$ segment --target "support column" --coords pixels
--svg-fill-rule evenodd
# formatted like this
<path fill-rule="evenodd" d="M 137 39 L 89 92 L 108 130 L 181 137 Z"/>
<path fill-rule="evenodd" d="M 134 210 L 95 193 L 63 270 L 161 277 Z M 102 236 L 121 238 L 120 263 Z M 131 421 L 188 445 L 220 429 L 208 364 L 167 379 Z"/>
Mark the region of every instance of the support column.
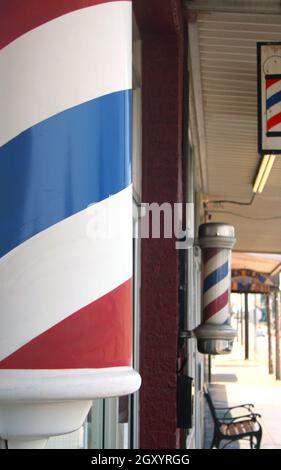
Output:
<path fill-rule="evenodd" d="M 276 353 L 275 362 L 276 366 L 275 367 L 276 380 L 281 380 L 281 370 L 280 349 L 280 291 L 278 290 L 275 294 L 275 355 Z"/>
<path fill-rule="evenodd" d="M 6 441 L 5 440 L 0 438 L 0 451 L 2 449 L 6 449 L 7 448 L 6 443 Z"/>
<path fill-rule="evenodd" d="M 249 358 L 249 318 L 248 299 L 248 293 L 245 293 L 245 359 L 248 360 Z"/>
<path fill-rule="evenodd" d="M 267 294 L 266 298 L 267 314 L 267 318 L 268 338 L 268 368 L 269 374 L 273 374 L 274 370 L 273 368 L 273 364 L 272 337 L 272 320 L 271 303 L 270 294 Z"/>
<path fill-rule="evenodd" d="M 143 116 L 142 189 L 143 201 L 147 203 L 176 203 L 182 201 L 182 114 L 183 92 L 183 37 L 181 29 L 181 3 L 177 0 L 166 2 L 159 0 L 137 0 L 134 5 L 137 20 L 142 40 L 142 112 Z M 175 247 L 175 239 L 163 237 L 163 220 L 161 220 L 161 234 L 159 239 L 143 239 L 141 248 L 142 254 L 140 364 L 142 379 L 142 387 L 140 393 L 140 448 L 180 448 L 180 432 L 177 426 L 177 375 L 176 370 L 178 335 L 178 318 L 179 254 Z"/>
<path fill-rule="evenodd" d="M 257 356 L 257 315 L 256 304 L 257 294 L 253 294 L 255 295 L 254 318 L 254 360 L 256 360 Z"/>
<path fill-rule="evenodd" d="M 244 343 L 244 337 L 243 320 L 244 307 L 243 302 L 243 294 L 241 293 L 240 295 L 241 309 L 240 322 L 241 320 L 241 344 L 243 347 Z"/>
<path fill-rule="evenodd" d="M 208 382 L 211 383 L 212 381 L 212 355 L 208 355 Z"/>

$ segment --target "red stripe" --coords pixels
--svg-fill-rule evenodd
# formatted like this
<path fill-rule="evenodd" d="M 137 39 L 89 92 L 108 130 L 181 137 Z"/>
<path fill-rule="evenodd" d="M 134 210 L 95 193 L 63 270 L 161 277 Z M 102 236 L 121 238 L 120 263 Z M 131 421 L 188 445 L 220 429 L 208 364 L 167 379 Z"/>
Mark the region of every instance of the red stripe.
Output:
<path fill-rule="evenodd" d="M 132 362 L 132 298 L 131 279 L 91 304 L 83 308 L 37 337 L 0 362 L 0 369 L 58 369 L 81 368 L 99 368 L 123 366 L 130 366 Z"/>
<path fill-rule="evenodd" d="M 229 291 L 227 290 L 217 298 L 215 299 L 206 306 L 203 311 L 203 321 L 206 321 L 215 314 L 221 310 L 221 309 L 227 305 L 229 298 Z"/>
<path fill-rule="evenodd" d="M 222 248 L 205 248 L 203 252 L 204 259 L 204 263 L 206 263 L 213 257 L 222 250 L 220 249 Z"/>
<path fill-rule="evenodd" d="M 76 10 L 95 5 L 106 3 L 115 2 L 121 0 L 1 0 L 0 5 L 0 49 L 4 47 L 11 42 L 23 34 L 53 19 Z M 128 2 L 132 0 L 124 0 Z"/>
<path fill-rule="evenodd" d="M 267 130 L 269 130 L 276 125 L 281 123 L 281 112 L 275 115 L 271 118 L 268 120 L 267 121 Z"/>
<path fill-rule="evenodd" d="M 274 84 L 279 81 L 281 80 L 278 78 L 276 79 L 266 79 L 266 87 L 267 89 Z"/>

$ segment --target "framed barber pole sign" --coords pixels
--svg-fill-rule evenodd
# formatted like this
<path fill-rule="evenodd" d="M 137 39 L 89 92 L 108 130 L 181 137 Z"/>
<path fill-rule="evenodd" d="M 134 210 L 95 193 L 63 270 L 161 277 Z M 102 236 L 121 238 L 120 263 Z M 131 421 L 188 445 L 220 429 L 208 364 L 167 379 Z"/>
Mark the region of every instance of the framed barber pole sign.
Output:
<path fill-rule="evenodd" d="M 273 43 L 257 43 L 257 58 L 258 94 L 258 150 L 261 155 L 268 154 L 281 154 L 281 42 Z"/>

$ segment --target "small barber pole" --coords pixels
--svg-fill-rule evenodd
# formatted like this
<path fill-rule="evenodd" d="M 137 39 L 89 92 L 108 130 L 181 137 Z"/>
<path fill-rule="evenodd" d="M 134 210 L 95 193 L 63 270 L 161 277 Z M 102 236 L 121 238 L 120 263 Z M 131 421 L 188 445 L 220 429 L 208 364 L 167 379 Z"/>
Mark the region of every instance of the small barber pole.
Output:
<path fill-rule="evenodd" d="M 202 324 L 194 330 L 198 341 L 198 349 L 201 353 L 212 354 L 228 354 L 232 349 L 233 340 L 236 334 L 230 325 L 230 311 L 229 307 L 231 280 L 231 250 L 235 242 L 235 235 L 233 225 L 218 223 L 210 223 L 208 224 L 202 224 L 199 229 L 199 243 L 203 253 L 203 307 Z"/>
<path fill-rule="evenodd" d="M 266 95 L 266 137 L 281 137 L 281 75 L 277 74 L 265 75 Z"/>
<path fill-rule="evenodd" d="M 260 156 L 267 155 L 272 155 L 281 154 L 281 43 L 257 43 L 258 75 L 258 148 Z"/>

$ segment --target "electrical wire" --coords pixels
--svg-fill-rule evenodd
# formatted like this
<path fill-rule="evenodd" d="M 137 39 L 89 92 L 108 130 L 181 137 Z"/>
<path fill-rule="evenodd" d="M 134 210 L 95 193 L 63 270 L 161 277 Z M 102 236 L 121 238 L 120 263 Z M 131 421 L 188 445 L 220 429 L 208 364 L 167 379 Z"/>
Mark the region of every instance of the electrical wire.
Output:
<path fill-rule="evenodd" d="M 206 222 L 211 219 L 210 218 L 210 214 L 216 212 L 228 213 L 231 214 L 235 215 L 234 213 L 223 211 L 214 211 L 208 208 L 208 205 L 212 204 L 213 205 L 217 205 L 221 206 L 224 204 L 232 204 L 242 206 L 250 206 L 253 204 L 256 194 L 255 192 L 251 197 L 250 201 L 246 202 L 242 202 L 233 200 L 215 200 L 207 201 L 203 203 L 204 211 L 204 221 Z"/>
<path fill-rule="evenodd" d="M 231 204 L 244 206 L 248 206 L 252 205 L 253 202 L 255 198 L 256 194 L 257 193 L 254 193 L 251 198 L 249 202 L 241 202 L 233 200 L 213 200 L 205 202 L 206 205 L 211 204 L 215 204 L 213 205 L 220 204 Z"/>
<path fill-rule="evenodd" d="M 229 211 L 222 211 L 210 210 L 209 208 L 208 212 L 210 213 L 223 214 L 228 214 L 246 219 L 253 220 L 258 220 L 265 221 L 276 220 L 281 219 L 281 215 L 270 217 L 253 217 L 244 215 Z"/>

